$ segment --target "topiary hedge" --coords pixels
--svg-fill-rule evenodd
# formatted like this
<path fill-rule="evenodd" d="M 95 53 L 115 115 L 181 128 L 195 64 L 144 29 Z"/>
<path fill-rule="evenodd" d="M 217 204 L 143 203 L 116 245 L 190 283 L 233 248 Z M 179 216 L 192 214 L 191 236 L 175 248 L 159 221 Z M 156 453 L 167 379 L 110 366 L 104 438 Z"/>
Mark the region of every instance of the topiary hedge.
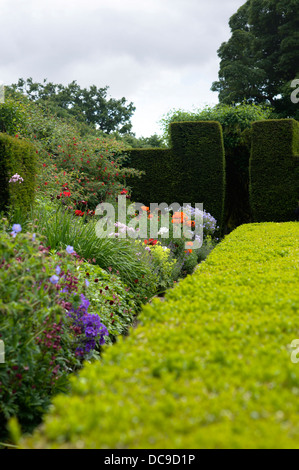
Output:
<path fill-rule="evenodd" d="M 204 209 L 215 217 L 219 226 L 222 225 L 224 207 L 225 187 L 225 161 L 222 129 L 220 123 L 211 121 L 212 122 L 178 122 L 170 124 L 171 139 L 172 145 L 171 149 L 133 149 L 129 151 L 129 164 L 134 168 L 144 171 L 145 175 L 138 180 L 130 181 L 134 201 L 143 203 L 148 206 L 152 203 L 164 203 L 171 204 L 175 202 L 181 204 L 188 203 L 193 205 L 197 203 L 203 203 Z"/>
<path fill-rule="evenodd" d="M 22 448 L 171 449 L 228 448 L 298 448 L 299 430 L 298 422 L 299 402 L 299 365 L 292 362 L 291 341 L 299 336 L 298 309 L 298 289 L 299 223 L 292 222 L 283 224 L 269 223 L 241 225 L 218 245 L 192 276 L 188 277 L 167 293 L 165 301 L 156 300 L 144 308 L 140 318 L 141 324 L 127 337 L 103 352 L 103 362 L 86 366 L 72 381 L 72 390 L 69 396 L 58 395 L 53 402 L 53 407 L 39 431 L 21 442 Z"/>
<path fill-rule="evenodd" d="M 299 200 L 299 123 L 292 119 L 282 119 L 280 120 L 270 120 L 261 122 L 257 122 L 252 125 L 252 141 L 250 163 L 250 200 L 253 217 L 254 222 L 271 221 L 283 222 L 285 221 L 294 220 L 294 211 Z"/>
<path fill-rule="evenodd" d="M 12 137 L 4 133 L 0 133 L 0 211 L 6 211 L 8 207 L 18 208 L 26 212 L 34 201 L 35 187 L 36 159 L 36 151 L 30 143 L 24 140 L 21 140 L 16 137 Z"/>

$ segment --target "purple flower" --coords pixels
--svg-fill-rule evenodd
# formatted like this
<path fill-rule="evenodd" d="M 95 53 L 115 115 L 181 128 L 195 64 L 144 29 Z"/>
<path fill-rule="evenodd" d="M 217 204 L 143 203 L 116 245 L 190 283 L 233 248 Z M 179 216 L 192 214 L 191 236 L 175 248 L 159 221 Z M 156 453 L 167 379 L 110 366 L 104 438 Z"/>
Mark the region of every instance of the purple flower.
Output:
<path fill-rule="evenodd" d="M 67 253 L 69 254 L 73 254 L 74 252 L 74 248 L 72 246 L 68 245 L 66 248 Z"/>
<path fill-rule="evenodd" d="M 35 232 L 32 236 L 32 241 L 35 241 L 36 237 L 36 236 Z"/>
<path fill-rule="evenodd" d="M 67 314 L 67 315 L 72 321 L 77 333 L 79 332 L 78 338 L 79 342 L 78 346 L 76 350 L 76 354 L 83 357 L 94 349 L 95 349 L 97 344 L 102 345 L 105 343 L 105 336 L 109 335 L 108 329 L 101 322 L 99 315 L 95 314 L 89 314 L 88 309 L 90 302 L 82 293 L 81 296 L 81 304 L 77 307 L 69 308 Z"/>
<path fill-rule="evenodd" d="M 85 284 L 87 288 L 88 287 L 90 283 L 89 282 L 86 278 L 85 280 Z"/>
<path fill-rule="evenodd" d="M 55 275 L 52 275 L 50 279 L 50 282 L 53 284 L 57 284 L 59 281 L 59 277 Z"/>
<path fill-rule="evenodd" d="M 58 265 L 55 269 L 56 274 L 59 275 L 61 271 L 60 265 L 59 267 Z"/>
<path fill-rule="evenodd" d="M 14 233 L 18 233 L 22 231 L 22 228 L 20 224 L 14 224 L 12 228 L 12 229 Z"/>
<path fill-rule="evenodd" d="M 92 326 L 88 326 L 85 330 L 85 333 L 87 337 L 95 337 L 97 334 L 95 330 Z"/>
<path fill-rule="evenodd" d="M 87 310 L 89 306 L 90 303 L 88 299 L 86 298 L 85 297 L 82 293 L 81 296 L 82 303 L 79 308 L 83 308 Z"/>

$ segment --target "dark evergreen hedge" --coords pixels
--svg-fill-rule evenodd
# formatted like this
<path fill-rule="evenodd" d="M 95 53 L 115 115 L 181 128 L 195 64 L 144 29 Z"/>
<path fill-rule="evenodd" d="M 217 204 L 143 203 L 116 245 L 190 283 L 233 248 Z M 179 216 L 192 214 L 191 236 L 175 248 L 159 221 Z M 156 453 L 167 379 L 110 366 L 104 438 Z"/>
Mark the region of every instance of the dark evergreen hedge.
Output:
<path fill-rule="evenodd" d="M 215 217 L 219 225 L 222 226 L 223 219 L 225 188 L 225 160 L 222 129 L 220 123 L 211 121 L 207 122 L 177 122 L 170 125 L 172 149 L 133 149 L 129 151 L 129 166 L 145 171 L 145 175 L 140 179 L 130 182 L 132 188 L 133 200 L 148 205 L 152 203 L 165 203 L 170 204 L 176 202 L 180 204 L 189 203 L 193 205 L 197 203 L 202 203 L 205 210 Z"/>
<path fill-rule="evenodd" d="M 270 120 L 252 123 L 252 139 L 250 163 L 250 202 L 252 211 L 253 221 L 256 222 L 270 221 L 279 222 L 294 220 L 294 212 L 297 206 L 299 199 L 299 123 L 292 119 L 284 119 L 280 120 Z"/>
<path fill-rule="evenodd" d="M 7 211 L 9 206 L 27 211 L 34 200 L 35 186 L 36 160 L 36 152 L 34 148 L 30 143 L 0 132 L 0 211 Z M 23 179 L 23 182 L 9 183 L 10 178 L 16 174 L 20 175 Z"/>

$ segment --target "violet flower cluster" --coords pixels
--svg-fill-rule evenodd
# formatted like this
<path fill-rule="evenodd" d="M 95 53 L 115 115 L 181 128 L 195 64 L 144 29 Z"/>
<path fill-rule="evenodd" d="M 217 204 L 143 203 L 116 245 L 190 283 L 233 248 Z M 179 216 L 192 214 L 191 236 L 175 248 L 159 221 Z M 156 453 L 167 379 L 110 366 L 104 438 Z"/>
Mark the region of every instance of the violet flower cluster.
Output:
<path fill-rule="evenodd" d="M 105 325 L 101 323 L 100 317 L 96 314 L 92 314 L 88 313 L 89 301 L 82 293 L 80 297 L 81 302 L 79 307 L 75 307 L 70 297 L 67 302 L 61 298 L 60 303 L 65 309 L 67 313 L 65 314 L 72 320 L 71 328 L 76 335 L 79 336 L 80 346 L 77 347 L 76 354 L 80 356 L 84 356 L 94 349 L 95 349 L 97 344 L 102 345 L 105 343 L 105 336 L 110 335 Z M 76 296 L 76 289 L 77 279 L 63 272 L 58 264 L 55 269 L 55 274 L 52 275 L 49 280 L 52 284 L 57 286 L 61 293 L 66 293 L 71 295 L 72 291 Z M 71 254 L 75 253 L 73 247 L 68 245 L 66 248 L 67 253 Z M 64 282 L 64 287 L 58 284 L 62 278 Z M 84 283 L 88 287 L 88 281 Z"/>
<path fill-rule="evenodd" d="M 81 305 L 77 308 L 72 308 L 68 311 L 67 315 L 71 318 L 74 326 L 73 329 L 78 332 L 80 332 L 81 338 L 81 344 L 76 350 L 77 355 L 83 356 L 88 353 L 95 348 L 97 342 L 102 346 L 105 342 L 105 336 L 110 335 L 105 325 L 101 323 L 100 317 L 96 314 L 92 314 L 88 313 L 89 301 L 82 293 L 81 295 Z"/>

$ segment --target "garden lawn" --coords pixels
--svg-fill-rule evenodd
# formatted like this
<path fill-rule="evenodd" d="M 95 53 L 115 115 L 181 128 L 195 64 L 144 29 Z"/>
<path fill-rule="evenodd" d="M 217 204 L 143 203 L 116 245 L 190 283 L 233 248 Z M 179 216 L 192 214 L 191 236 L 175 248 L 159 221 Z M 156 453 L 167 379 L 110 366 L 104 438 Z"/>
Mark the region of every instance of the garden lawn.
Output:
<path fill-rule="evenodd" d="M 180 282 L 177 287 L 168 291 L 164 303 L 157 299 L 143 308 L 139 318 L 141 323 L 128 337 L 119 339 L 117 344 L 104 350 L 102 363 L 86 364 L 77 377 L 72 377 L 72 390 L 69 396 L 59 395 L 54 398 L 52 411 L 46 416 L 42 427 L 20 443 L 22 448 L 126 448 L 155 449 L 246 448 L 299 448 L 299 364 L 291 361 L 293 339 L 299 338 L 299 222 L 250 224 L 239 227 L 222 241 L 192 275 Z"/>

